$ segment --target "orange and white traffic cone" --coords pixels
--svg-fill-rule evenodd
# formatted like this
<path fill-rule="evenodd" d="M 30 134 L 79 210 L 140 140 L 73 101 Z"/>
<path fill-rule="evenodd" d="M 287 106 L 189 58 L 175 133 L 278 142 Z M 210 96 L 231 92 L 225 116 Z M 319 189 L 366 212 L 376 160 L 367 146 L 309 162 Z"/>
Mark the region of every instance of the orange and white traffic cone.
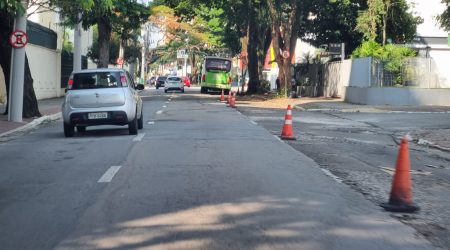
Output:
<path fill-rule="evenodd" d="M 236 93 L 233 92 L 231 98 L 231 106 L 232 108 L 236 108 Z"/>
<path fill-rule="evenodd" d="M 408 141 L 406 137 L 402 139 L 396 164 L 396 170 L 393 179 L 390 197 L 389 202 L 380 205 L 388 211 L 397 212 L 417 212 L 420 208 L 413 203 L 412 189 L 410 173 L 410 162 L 408 145 Z"/>
<path fill-rule="evenodd" d="M 220 100 L 222 103 L 224 100 L 224 91 L 222 88 Z"/>
<path fill-rule="evenodd" d="M 287 110 L 287 112 L 285 116 L 285 122 L 283 126 L 281 135 L 280 137 L 285 140 L 295 140 L 296 138 L 294 137 L 292 125 L 292 110 L 291 105 L 288 105 Z"/>
<path fill-rule="evenodd" d="M 229 104 L 230 104 L 231 99 L 230 94 L 231 96 L 231 90 L 228 92 L 227 99 L 226 103 Z"/>

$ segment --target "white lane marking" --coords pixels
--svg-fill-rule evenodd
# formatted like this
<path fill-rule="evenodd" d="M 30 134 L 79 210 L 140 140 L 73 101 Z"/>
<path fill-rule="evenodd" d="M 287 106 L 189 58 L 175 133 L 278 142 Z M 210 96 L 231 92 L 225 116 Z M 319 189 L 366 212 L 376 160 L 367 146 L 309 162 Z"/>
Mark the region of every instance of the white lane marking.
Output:
<path fill-rule="evenodd" d="M 171 102 L 166 102 L 164 103 L 169 104 Z"/>
<path fill-rule="evenodd" d="M 111 182 L 111 181 L 115 175 L 120 169 L 123 166 L 113 166 L 109 168 L 98 181 L 98 183 L 106 183 Z"/>
<path fill-rule="evenodd" d="M 144 138 L 145 134 L 146 133 L 142 133 L 138 135 L 134 138 L 133 139 L 134 142 L 136 142 L 140 141 Z"/>
<path fill-rule="evenodd" d="M 155 122 L 153 121 L 149 121 L 148 124 L 151 125 L 155 124 Z"/>
<path fill-rule="evenodd" d="M 162 114 L 163 112 L 164 111 L 160 110 L 155 113 L 157 114 Z"/>
<path fill-rule="evenodd" d="M 251 123 L 255 125 L 258 125 L 257 122 L 256 122 L 252 120 L 250 120 Z"/>
<path fill-rule="evenodd" d="M 278 141 L 283 142 L 280 137 L 279 137 L 275 135 L 274 136 Z"/>
<path fill-rule="evenodd" d="M 169 103 L 171 100 L 172 99 L 168 99 Z"/>
<path fill-rule="evenodd" d="M 162 107 L 162 108 L 166 108 L 168 106 L 165 105 L 163 106 Z"/>
<path fill-rule="evenodd" d="M 328 176 L 335 180 L 336 182 L 341 183 L 342 183 L 342 180 L 338 177 L 329 171 L 329 170 L 321 168 L 322 172 L 323 172 Z"/>

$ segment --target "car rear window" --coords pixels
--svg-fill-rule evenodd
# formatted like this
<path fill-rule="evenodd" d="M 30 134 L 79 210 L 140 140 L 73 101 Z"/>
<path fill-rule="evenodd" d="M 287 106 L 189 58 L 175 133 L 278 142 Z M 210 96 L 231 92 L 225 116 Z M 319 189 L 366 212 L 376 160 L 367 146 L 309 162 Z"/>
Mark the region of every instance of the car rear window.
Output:
<path fill-rule="evenodd" d="M 158 77 L 158 79 L 156 80 L 161 81 L 165 81 L 166 79 L 166 77 Z"/>
<path fill-rule="evenodd" d="M 170 81 L 181 81 L 181 78 L 179 77 L 168 77 L 167 80 Z"/>
<path fill-rule="evenodd" d="M 120 72 L 93 72 L 91 73 L 79 73 L 74 75 L 72 89 L 85 89 L 106 88 L 113 88 L 122 87 L 120 79 Z"/>

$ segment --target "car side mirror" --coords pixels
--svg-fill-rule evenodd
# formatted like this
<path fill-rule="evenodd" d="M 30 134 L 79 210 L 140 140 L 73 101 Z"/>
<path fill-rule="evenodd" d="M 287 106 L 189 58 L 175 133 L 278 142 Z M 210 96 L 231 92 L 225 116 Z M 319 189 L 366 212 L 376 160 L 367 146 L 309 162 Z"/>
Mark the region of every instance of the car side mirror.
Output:
<path fill-rule="evenodd" d="M 136 87 L 137 90 L 144 90 L 145 86 L 142 84 L 137 84 Z"/>

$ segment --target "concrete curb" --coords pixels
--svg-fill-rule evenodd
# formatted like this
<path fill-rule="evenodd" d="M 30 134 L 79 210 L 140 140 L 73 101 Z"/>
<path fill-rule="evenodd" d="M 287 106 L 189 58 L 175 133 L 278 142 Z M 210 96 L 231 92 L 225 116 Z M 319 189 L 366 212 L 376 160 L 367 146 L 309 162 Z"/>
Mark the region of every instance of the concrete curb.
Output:
<path fill-rule="evenodd" d="M 51 115 L 46 115 L 39 118 L 35 119 L 29 123 L 26 124 L 22 126 L 4 133 L 0 134 L 0 138 L 3 137 L 5 137 L 13 134 L 22 132 L 26 132 L 35 128 L 41 124 L 45 122 L 49 122 L 57 120 L 61 118 L 61 112 L 56 113 Z"/>

